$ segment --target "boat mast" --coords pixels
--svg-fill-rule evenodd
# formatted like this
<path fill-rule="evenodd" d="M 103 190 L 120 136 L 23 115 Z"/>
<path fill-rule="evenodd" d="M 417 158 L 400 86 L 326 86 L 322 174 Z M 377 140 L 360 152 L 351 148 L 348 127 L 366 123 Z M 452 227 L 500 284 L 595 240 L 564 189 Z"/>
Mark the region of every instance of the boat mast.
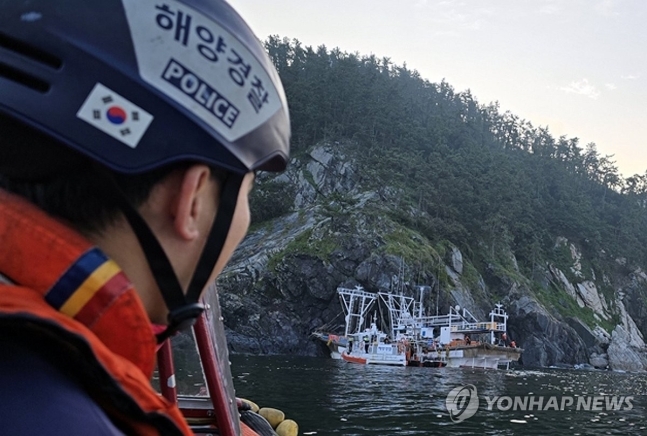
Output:
<path fill-rule="evenodd" d="M 490 320 L 492 328 L 490 332 L 490 337 L 492 345 L 496 342 L 494 330 L 502 332 L 507 332 L 507 321 L 508 317 L 507 313 L 503 308 L 503 307 L 500 303 L 496 303 L 495 307 L 490 313 Z M 500 319 L 501 321 L 495 324 L 495 319 L 498 320 Z"/>
<path fill-rule="evenodd" d="M 345 337 L 350 334 L 359 333 L 362 329 L 364 325 L 366 315 L 372 306 L 376 299 L 376 294 L 364 291 L 361 286 L 357 286 L 353 289 L 343 288 L 341 287 L 337 289 L 345 316 Z"/>

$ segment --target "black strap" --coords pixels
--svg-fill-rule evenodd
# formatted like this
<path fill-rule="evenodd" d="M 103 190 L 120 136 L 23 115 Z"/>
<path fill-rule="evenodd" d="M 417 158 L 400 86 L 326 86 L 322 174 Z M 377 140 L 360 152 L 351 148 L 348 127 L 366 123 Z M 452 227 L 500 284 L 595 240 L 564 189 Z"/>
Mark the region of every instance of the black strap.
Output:
<path fill-rule="evenodd" d="M 170 310 L 184 306 L 186 301 L 182 288 L 164 250 L 146 222 L 124 196 L 120 195 L 118 199 L 120 208 L 124 214 L 137 238 L 148 262 L 150 268 L 167 306 Z"/>
<path fill-rule="evenodd" d="M 239 192 L 243 181 L 243 176 L 238 174 L 230 173 L 224 181 L 222 185 L 221 194 L 217 214 L 209 234 L 204 248 L 188 288 L 186 295 L 186 299 L 188 303 L 197 303 L 211 275 L 221 253 L 230 229 L 238 199 Z"/>
<path fill-rule="evenodd" d="M 148 225 L 135 208 L 129 201 L 111 173 L 102 167 L 97 166 L 98 171 L 110 184 L 111 189 L 106 189 L 105 195 L 109 195 L 125 216 L 138 240 L 143 251 L 155 280 L 169 309 L 180 307 L 186 304 L 183 290 L 167 256 L 156 237 Z"/>

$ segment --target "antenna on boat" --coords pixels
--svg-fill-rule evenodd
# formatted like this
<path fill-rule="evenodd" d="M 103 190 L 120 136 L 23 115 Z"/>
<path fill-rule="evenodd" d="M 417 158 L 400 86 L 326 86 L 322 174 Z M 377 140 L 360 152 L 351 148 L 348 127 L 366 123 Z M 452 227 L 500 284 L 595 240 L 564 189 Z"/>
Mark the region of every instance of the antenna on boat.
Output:
<path fill-rule="evenodd" d="M 436 316 L 439 316 L 439 298 L 441 289 L 440 286 L 440 263 L 439 261 L 438 268 L 438 269 L 436 277 L 436 286 L 437 290 L 436 297 Z"/>
<path fill-rule="evenodd" d="M 424 292 L 425 288 L 429 288 L 431 294 L 431 287 L 423 285 L 419 285 L 418 288 L 420 293 L 419 297 L 418 310 L 418 317 L 421 318 L 425 315 L 424 304 Z"/>

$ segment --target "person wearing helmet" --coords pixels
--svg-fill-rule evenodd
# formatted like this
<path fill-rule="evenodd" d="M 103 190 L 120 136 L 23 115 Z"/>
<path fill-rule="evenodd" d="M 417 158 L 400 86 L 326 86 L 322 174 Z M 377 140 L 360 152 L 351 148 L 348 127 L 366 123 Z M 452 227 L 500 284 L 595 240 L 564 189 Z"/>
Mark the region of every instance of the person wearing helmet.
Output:
<path fill-rule="evenodd" d="M 290 129 L 288 109 L 280 79 L 263 48 L 241 17 L 222 0 L 106 0 L 100 1 L 0 0 L 0 251 L 0 427 L 5 434 L 40 432 L 57 435 L 116 434 L 191 434 L 178 409 L 158 395 L 150 386 L 157 345 L 179 330 L 190 326 L 204 309 L 199 299 L 206 285 L 214 281 L 245 234 L 249 223 L 248 195 L 256 170 L 282 171 L 288 162 Z"/>

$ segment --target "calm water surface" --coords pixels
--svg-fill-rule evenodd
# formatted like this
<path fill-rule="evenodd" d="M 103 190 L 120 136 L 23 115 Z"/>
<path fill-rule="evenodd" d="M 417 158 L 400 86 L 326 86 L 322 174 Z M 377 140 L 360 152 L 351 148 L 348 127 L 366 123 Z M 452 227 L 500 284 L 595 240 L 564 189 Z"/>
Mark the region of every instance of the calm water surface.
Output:
<path fill-rule="evenodd" d="M 248 398 L 263 406 L 279 408 L 300 425 L 300 435 L 433 435 L 440 434 L 463 435 L 604 435 L 647 434 L 647 375 L 578 370 L 549 369 L 496 371 L 484 370 L 387 367 L 356 365 L 324 358 L 265 356 L 232 356 L 232 371 L 238 396 Z M 586 411 L 518 411 L 487 410 L 486 396 L 520 396 L 524 395 L 545 396 L 633 396 L 632 410 Z M 444 401 L 452 389 L 467 384 L 476 386 L 480 400 L 480 407 L 474 416 L 460 423 L 452 423 Z"/>

